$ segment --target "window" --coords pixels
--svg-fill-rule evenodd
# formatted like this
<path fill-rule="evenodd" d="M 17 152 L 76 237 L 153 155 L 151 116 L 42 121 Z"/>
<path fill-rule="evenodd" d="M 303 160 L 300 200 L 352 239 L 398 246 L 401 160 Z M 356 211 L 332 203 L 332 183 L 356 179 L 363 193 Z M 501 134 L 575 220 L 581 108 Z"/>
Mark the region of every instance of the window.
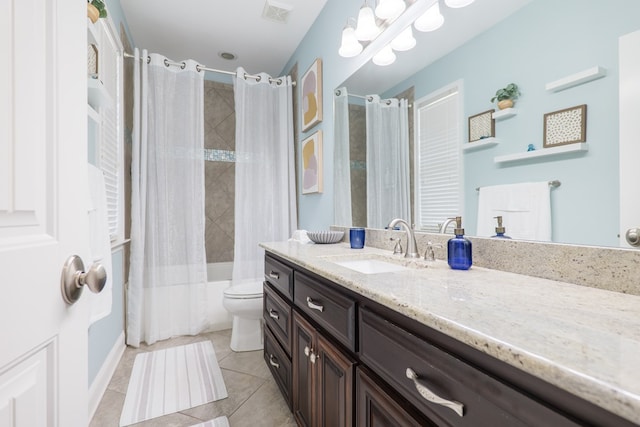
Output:
<path fill-rule="evenodd" d="M 460 215 L 463 209 L 461 141 L 462 129 L 461 82 L 457 82 L 421 99 L 416 102 L 416 153 L 415 158 L 416 180 L 416 229 L 437 233 L 440 226 L 447 218 Z"/>
<path fill-rule="evenodd" d="M 98 79 L 92 83 L 99 100 L 92 105 L 90 99 L 90 107 L 97 115 L 97 121 L 98 125 L 94 128 L 90 127 L 89 144 L 93 154 L 92 162 L 101 169 L 104 175 L 107 198 L 107 214 L 112 245 L 124 241 L 124 166 L 123 143 L 124 134 L 123 127 L 123 49 L 112 21 L 107 18 L 99 20 L 90 30 L 94 35 L 98 53 Z"/>

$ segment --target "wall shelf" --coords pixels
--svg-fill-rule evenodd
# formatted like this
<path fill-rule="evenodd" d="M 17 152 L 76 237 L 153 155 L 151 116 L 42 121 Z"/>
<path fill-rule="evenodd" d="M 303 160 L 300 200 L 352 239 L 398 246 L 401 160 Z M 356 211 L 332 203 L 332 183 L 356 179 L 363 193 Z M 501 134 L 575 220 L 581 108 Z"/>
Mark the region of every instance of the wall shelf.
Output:
<path fill-rule="evenodd" d="M 606 69 L 600 66 L 596 66 L 586 70 L 573 74 L 561 79 L 546 84 L 545 89 L 551 92 L 557 92 L 595 80 L 606 76 Z"/>
<path fill-rule="evenodd" d="M 101 121 L 101 117 L 99 113 L 90 105 L 88 103 L 87 108 L 87 114 L 89 119 L 99 124 Z"/>
<path fill-rule="evenodd" d="M 463 145 L 463 151 L 468 152 L 482 149 L 492 147 L 500 143 L 500 141 L 494 137 L 486 138 L 477 141 L 467 143 Z"/>
<path fill-rule="evenodd" d="M 518 112 L 518 110 L 514 108 L 508 108 L 494 112 L 492 116 L 494 120 L 498 121 L 507 119 L 508 118 L 515 116 Z"/>
<path fill-rule="evenodd" d="M 99 79 L 88 78 L 88 102 L 94 109 L 101 106 L 105 106 L 107 107 L 113 105 L 113 101 L 103 84 Z"/>
<path fill-rule="evenodd" d="M 556 156 L 568 153 L 579 153 L 588 151 L 588 143 L 574 143 L 555 147 L 542 149 L 508 155 L 498 156 L 494 158 L 494 163 L 499 164 L 530 160 L 535 158 L 550 157 Z"/>
<path fill-rule="evenodd" d="M 99 44 L 98 41 L 98 34 L 96 26 L 96 24 L 92 23 L 90 19 L 88 17 L 87 20 L 87 35 L 88 41 L 87 39 L 88 44 L 93 44 L 97 46 Z"/>

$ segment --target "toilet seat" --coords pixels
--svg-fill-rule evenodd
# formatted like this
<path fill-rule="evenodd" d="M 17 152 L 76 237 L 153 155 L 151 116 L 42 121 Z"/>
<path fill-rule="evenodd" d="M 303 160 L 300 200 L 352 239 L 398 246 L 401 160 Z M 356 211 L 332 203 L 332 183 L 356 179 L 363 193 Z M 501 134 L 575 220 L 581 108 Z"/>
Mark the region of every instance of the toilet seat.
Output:
<path fill-rule="evenodd" d="M 247 299 L 262 298 L 263 294 L 262 282 L 253 282 L 249 283 L 245 283 L 231 286 L 223 291 L 224 297 L 234 299 Z"/>

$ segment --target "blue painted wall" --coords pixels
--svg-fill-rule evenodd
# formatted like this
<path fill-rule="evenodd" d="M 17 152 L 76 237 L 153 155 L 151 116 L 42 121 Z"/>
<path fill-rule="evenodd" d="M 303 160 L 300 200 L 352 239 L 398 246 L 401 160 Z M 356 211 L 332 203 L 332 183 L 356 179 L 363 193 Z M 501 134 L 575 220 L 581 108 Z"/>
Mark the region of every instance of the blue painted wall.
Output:
<path fill-rule="evenodd" d="M 300 142 L 318 130 L 323 130 L 323 193 L 303 195 L 298 192 L 299 216 L 299 228 L 311 230 L 328 228 L 333 222 L 333 150 L 334 146 L 333 109 L 333 90 L 348 78 L 358 67 L 358 58 L 342 58 L 337 53 L 340 45 L 342 30 L 346 23 L 348 17 L 355 17 L 362 4 L 362 0 L 328 0 L 324 8 L 283 70 L 281 74 L 288 72 L 294 64 L 298 63 L 298 75 L 300 79 L 316 58 L 321 58 L 323 63 L 323 89 L 322 93 L 323 121 L 308 131 L 299 135 Z M 302 170 L 298 158 L 298 171 Z"/>
<path fill-rule="evenodd" d="M 552 191 L 554 241 L 615 246 L 618 241 L 618 65 L 617 44 L 620 36 L 640 28 L 640 2 L 632 0 L 613 0 L 606 2 L 591 0 L 535 0 L 512 16 L 390 90 L 384 96 L 390 96 L 414 85 L 417 99 L 459 79 L 464 80 L 464 110 L 467 117 L 495 107 L 489 101 L 497 89 L 513 81 L 521 87 L 522 97 L 517 103 L 519 115 L 496 123 L 496 135 L 502 142 L 496 147 L 464 154 L 466 199 L 464 215 L 465 228 L 470 235 L 476 230 L 477 187 L 495 184 L 559 179 L 563 186 Z M 300 195 L 300 228 L 314 229 L 327 227 L 333 219 L 332 163 L 333 149 L 332 90 L 354 72 L 348 59 L 340 58 L 336 53 L 342 28 L 348 16 L 355 16 L 360 3 L 330 0 L 289 63 L 298 62 L 301 75 L 316 56 L 323 58 L 325 121 L 317 127 L 324 129 L 325 193 L 313 197 Z M 587 103 L 587 138 L 590 148 L 586 155 L 544 160 L 499 167 L 492 162 L 495 156 L 524 152 L 530 143 L 542 150 L 543 114 Z M 606 78 L 556 93 L 545 92 L 545 84 L 597 65 L 607 68 Z"/>

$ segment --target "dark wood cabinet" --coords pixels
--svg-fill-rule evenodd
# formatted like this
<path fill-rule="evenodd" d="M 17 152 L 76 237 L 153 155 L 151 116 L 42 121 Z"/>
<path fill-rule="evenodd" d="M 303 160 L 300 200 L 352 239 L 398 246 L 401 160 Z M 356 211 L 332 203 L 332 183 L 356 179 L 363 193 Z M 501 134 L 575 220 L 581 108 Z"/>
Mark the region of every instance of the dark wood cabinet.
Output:
<path fill-rule="evenodd" d="M 359 427 L 413 427 L 436 426 L 425 419 L 411 414 L 404 408 L 393 398 L 369 375 L 363 369 L 359 367 L 356 374 L 356 425 Z"/>
<path fill-rule="evenodd" d="M 293 334 L 293 412 L 299 426 L 347 427 L 353 425 L 353 401 L 354 361 L 321 335 L 318 330 L 298 313 L 294 313 Z"/>
<path fill-rule="evenodd" d="M 339 427 L 355 425 L 371 427 L 416 426 L 555 426 L 633 426 L 630 422 L 597 406 L 423 324 L 279 257 L 268 254 L 265 261 L 265 359 L 293 412 L 299 426 Z"/>

